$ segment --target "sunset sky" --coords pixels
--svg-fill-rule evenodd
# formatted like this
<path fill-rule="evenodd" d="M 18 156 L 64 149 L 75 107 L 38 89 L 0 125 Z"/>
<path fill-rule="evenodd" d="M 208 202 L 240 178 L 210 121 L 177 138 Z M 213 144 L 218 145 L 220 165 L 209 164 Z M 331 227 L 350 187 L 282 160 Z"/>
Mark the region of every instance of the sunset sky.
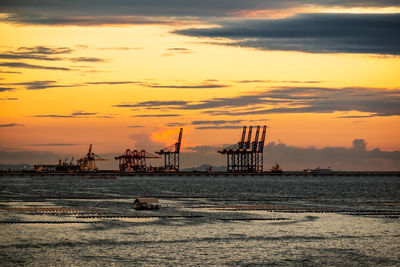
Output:
<path fill-rule="evenodd" d="M 298 169 L 321 165 L 343 170 L 359 169 L 400 170 L 400 2 L 396 0 L 320 0 L 304 1 L 282 0 L 213 0 L 194 0 L 44 1 L 0 1 L 0 164 L 30 163 L 57 163 L 59 157 L 81 157 L 92 143 L 96 154 L 110 159 L 103 167 L 117 169 L 117 162 L 112 158 L 127 149 L 144 149 L 153 152 L 175 142 L 180 127 L 184 128 L 182 166 L 187 167 L 203 164 L 224 165 L 225 158 L 215 152 L 218 148 L 238 142 L 243 125 L 267 125 L 266 165 L 278 162 L 286 169 Z M 348 161 L 355 155 L 361 159 L 355 163 Z"/>

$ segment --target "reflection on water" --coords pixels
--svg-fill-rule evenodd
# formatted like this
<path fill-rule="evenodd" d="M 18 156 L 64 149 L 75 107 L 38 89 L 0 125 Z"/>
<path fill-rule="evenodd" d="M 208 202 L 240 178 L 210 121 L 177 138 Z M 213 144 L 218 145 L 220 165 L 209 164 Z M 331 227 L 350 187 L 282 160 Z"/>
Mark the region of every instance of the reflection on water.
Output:
<path fill-rule="evenodd" d="M 327 265 L 336 266 L 373 265 L 400 266 L 400 231 L 400 204 L 400 179 L 396 177 L 241 177 L 161 177 L 118 177 L 114 179 L 84 179 L 76 177 L 0 177 L 0 226 L 2 234 L 0 238 L 0 261 L 4 266 L 23 265 L 55 266 L 74 265 L 100 265 L 183 266 L 215 265 L 219 266 L 290 265 L 302 266 Z M 163 207 L 158 211 L 137 211 L 132 208 L 135 197 L 158 197 Z"/>

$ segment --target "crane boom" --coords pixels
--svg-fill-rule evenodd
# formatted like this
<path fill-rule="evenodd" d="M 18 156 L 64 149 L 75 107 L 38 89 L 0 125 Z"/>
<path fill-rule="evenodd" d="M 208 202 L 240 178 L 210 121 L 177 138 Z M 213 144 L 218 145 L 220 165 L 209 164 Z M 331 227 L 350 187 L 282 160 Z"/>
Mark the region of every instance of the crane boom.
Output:
<path fill-rule="evenodd" d="M 258 140 L 259 138 L 260 126 L 257 126 L 255 137 L 254 141 L 252 143 L 252 151 L 256 151 L 257 149 Z"/>
<path fill-rule="evenodd" d="M 252 134 L 252 126 L 249 126 L 249 130 L 247 139 L 244 146 L 244 149 L 248 149 L 250 146 L 250 142 Z"/>
<path fill-rule="evenodd" d="M 241 149 L 243 148 L 245 138 L 246 130 L 246 126 L 244 126 L 243 129 L 241 140 L 239 143 L 239 144 L 238 148 Z"/>
<path fill-rule="evenodd" d="M 183 128 L 180 128 L 180 134 L 179 132 L 178 142 L 176 144 L 176 152 L 180 152 L 181 142 L 182 138 Z"/>
<path fill-rule="evenodd" d="M 260 139 L 258 150 L 261 152 L 263 152 L 265 139 L 266 133 L 266 128 L 268 127 L 264 126 L 263 129 L 261 140 Z"/>

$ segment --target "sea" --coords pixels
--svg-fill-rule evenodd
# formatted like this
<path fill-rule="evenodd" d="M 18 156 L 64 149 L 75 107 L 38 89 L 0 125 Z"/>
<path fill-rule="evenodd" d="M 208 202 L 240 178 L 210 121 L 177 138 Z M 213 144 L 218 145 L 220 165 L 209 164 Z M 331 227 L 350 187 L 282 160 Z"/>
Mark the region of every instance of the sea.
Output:
<path fill-rule="evenodd" d="M 124 176 L 102 175 L 63 176 L 25 175 L 18 176 L 0 176 L 0 266 L 400 266 L 400 176 L 326 176 L 322 175 L 226 176 L 200 175 L 148 176 Z M 158 199 L 161 205 L 160 210 L 134 210 L 134 200 L 143 197 L 153 197 Z"/>

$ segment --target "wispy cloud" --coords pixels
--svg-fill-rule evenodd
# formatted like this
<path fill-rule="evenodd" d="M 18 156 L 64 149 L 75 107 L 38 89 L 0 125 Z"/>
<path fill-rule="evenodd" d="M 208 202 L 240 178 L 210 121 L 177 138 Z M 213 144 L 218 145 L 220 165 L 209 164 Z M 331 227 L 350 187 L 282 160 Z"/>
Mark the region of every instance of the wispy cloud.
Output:
<path fill-rule="evenodd" d="M 64 67 L 59 67 L 47 66 L 31 64 L 19 62 L 2 62 L 4 63 L 0 63 L 0 66 L 12 68 L 16 68 L 33 69 L 39 69 L 54 70 L 71 71 L 72 69 Z"/>
<path fill-rule="evenodd" d="M 211 89 L 228 87 L 230 85 L 214 84 L 207 84 L 189 85 L 168 85 L 150 84 L 144 84 L 144 86 L 152 88 L 162 88 L 181 89 Z"/>
<path fill-rule="evenodd" d="M 99 48 L 97 49 L 104 50 L 113 50 L 120 51 L 135 50 L 140 50 L 144 48 L 136 47 L 106 47 L 104 48 Z"/>
<path fill-rule="evenodd" d="M 98 113 L 83 112 L 75 112 L 70 115 L 75 116 L 88 116 L 95 115 Z"/>
<path fill-rule="evenodd" d="M 32 81 L 28 82 L 10 83 L 0 83 L 0 85 L 4 85 L 21 86 L 25 87 L 26 90 L 39 90 L 52 88 L 63 87 L 71 87 L 80 86 L 78 85 L 65 85 L 57 84 L 57 81 L 49 80 L 47 81 Z"/>
<path fill-rule="evenodd" d="M 61 58 L 57 57 L 49 57 L 45 55 L 29 55 L 23 54 L 9 53 L 7 54 L 0 54 L 0 59 L 26 59 L 39 60 L 52 61 L 61 60 Z"/>
<path fill-rule="evenodd" d="M 174 123 L 168 123 L 164 125 L 167 127 L 179 127 L 187 125 L 187 123 L 173 122 Z"/>
<path fill-rule="evenodd" d="M 0 59 L 23 59 L 38 60 L 51 61 L 64 60 L 58 55 L 73 53 L 71 52 L 75 51 L 67 47 L 57 47 L 37 46 L 31 47 L 20 47 L 15 51 L 9 51 L 0 53 Z"/>
<path fill-rule="evenodd" d="M 213 120 L 208 120 L 206 121 L 192 121 L 192 125 L 200 125 L 209 124 L 214 125 L 229 124 L 233 124 L 240 123 L 244 120 Z"/>
<path fill-rule="evenodd" d="M 0 87 L 0 92 L 10 91 L 14 90 L 14 88 L 8 87 Z"/>
<path fill-rule="evenodd" d="M 130 84 L 142 84 L 142 82 L 130 81 L 98 81 L 96 82 L 88 82 L 85 84 L 94 85 L 113 85 Z"/>
<path fill-rule="evenodd" d="M 180 106 L 188 104 L 188 102 L 186 101 L 146 101 L 142 102 L 139 102 L 135 104 L 125 104 L 113 105 L 113 107 L 131 108 L 142 107 L 150 107 L 148 108 L 155 107 L 169 107 Z"/>
<path fill-rule="evenodd" d="M 79 112 L 74 112 L 70 114 L 65 115 L 59 114 L 46 114 L 34 115 L 30 117 L 43 118 L 87 118 L 94 117 L 92 116 L 99 114 L 97 113 L 87 112 L 77 111 Z"/>
<path fill-rule="evenodd" d="M 69 54 L 75 51 L 68 47 L 58 47 L 38 46 L 34 46 L 32 47 L 19 47 L 18 49 L 18 53 L 21 54 L 25 54 L 29 55 L 36 54 L 48 55 L 52 55 Z"/>
<path fill-rule="evenodd" d="M 128 126 L 128 128 L 142 128 L 145 126 L 139 125 L 132 125 Z"/>
<path fill-rule="evenodd" d="M 15 74 L 22 74 L 22 72 L 12 71 L 8 71 L 0 70 L 0 73 Z"/>
<path fill-rule="evenodd" d="M 203 126 L 195 127 L 195 129 L 202 130 L 207 130 L 214 129 L 218 130 L 225 129 L 242 129 L 243 127 L 244 126 L 236 125 L 223 125 L 221 126 Z"/>
<path fill-rule="evenodd" d="M 141 117 L 145 118 L 150 117 L 177 117 L 182 115 L 176 114 L 143 114 L 141 115 L 132 115 L 132 117 Z"/>
<path fill-rule="evenodd" d="M 0 124 L 1 129 L 2 128 L 9 127 L 21 127 L 25 126 L 22 124 L 14 123 L 10 123 L 8 124 Z"/>
<path fill-rule="evenodd" d="M 167 52 L 161 55 L 164 57 L 177 55 L 182 54 L 192 54 L 193 52 L 193 51 L 187 48 L 183 48 L 178 47 L 174 48 L 170 48 L 166 49 Z"/>
<path fill-rule="evenodd" d="M 75 58 L 69 58 L 70 61 L 77 62 L 106 62 L 106 60 L 101 58 L 91 57 L 79 57 Z"/>
<path fill-rule="evenodd" d="M 314 84 L 321 83 L 321 81 L 303 81 L 293 80 L 289 81 L 281 80 L 242 80 L 238 81 L 235 82 L 239 83 L 287 83 L 310 84 Z"/>

